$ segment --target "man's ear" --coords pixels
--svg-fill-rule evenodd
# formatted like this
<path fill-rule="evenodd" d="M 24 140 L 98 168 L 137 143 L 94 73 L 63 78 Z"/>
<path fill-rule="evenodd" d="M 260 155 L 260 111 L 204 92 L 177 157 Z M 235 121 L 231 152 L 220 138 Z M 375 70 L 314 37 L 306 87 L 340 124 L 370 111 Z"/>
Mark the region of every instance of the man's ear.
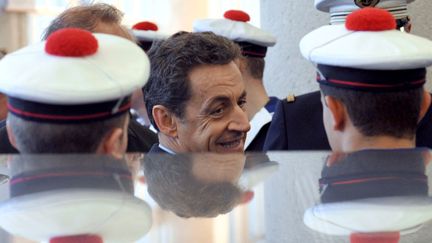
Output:
<path fill-rule="evenodd" d="M 123 139 L 124 133 L 125 131 L 121 128 L 114 128 L 104 137 L 101 143 L 100 148 L 100 149 L 102 153 L 111 155 L 116 158 L 121 159 L 123 158 L 125 152 L 124 141 L 124 137 Z"/>
<path fill-rule="evenodd" d="M 429 109 L 429 108 L 431 104 L 431 95 L 427 91 L 423 91 L 423 95 L 421 105 L 420 104 L 419 121 L 418 119 L 419 123 L 423 118 Z"/>
<path fill-rule="evenodd" d="M 176 137 L 177 135 L 177 120 L 176 118 L 165 106 L 161 105 L 154 105 L 152 111 L 153 118 L 160 132 L 170 137 Z"/>
<path fill-rule="evenodd" d="M 9 141 L 13 147 L 17 149 L 16 145 L 16 141 L 15 136 L 13 133 L 12 129 L 8 123 L 6 123 L 7 134 L 8 136 Z"/>
<path fill-rule="evenodd" d="M 331 96 L 325 96 L 324 98 L 325 104 L 329 110 L 330 112 L 330 117 L 332 120 L 332 129 L 336 130 L 337 131 L 342 131 L 344 128 L 346 124 L 346 116 L 347 116 L 344 104 L 339 100 Z"/>

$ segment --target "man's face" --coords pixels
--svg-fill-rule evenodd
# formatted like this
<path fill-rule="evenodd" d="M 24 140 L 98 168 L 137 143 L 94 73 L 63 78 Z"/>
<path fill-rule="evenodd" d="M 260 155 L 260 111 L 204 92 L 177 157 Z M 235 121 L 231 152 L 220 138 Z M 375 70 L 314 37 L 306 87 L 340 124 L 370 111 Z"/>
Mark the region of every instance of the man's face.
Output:
<path fill-rule="evenodd" d="M 204 65 L 196 67 L 189 73 L 189 77 L 191 90 L 191 98 L 186 105 L 184 117 L 177 122 L 178 141 L 183 151 L 178 152 L 203 152 L 207 151 L 224 153 L 227 152 L 243 152 L 246 134 L 250 127 L 244 107 L 246 102 L 246 96 L 245 89 L 240 71 L 234 62 L 224 65 Z"/>

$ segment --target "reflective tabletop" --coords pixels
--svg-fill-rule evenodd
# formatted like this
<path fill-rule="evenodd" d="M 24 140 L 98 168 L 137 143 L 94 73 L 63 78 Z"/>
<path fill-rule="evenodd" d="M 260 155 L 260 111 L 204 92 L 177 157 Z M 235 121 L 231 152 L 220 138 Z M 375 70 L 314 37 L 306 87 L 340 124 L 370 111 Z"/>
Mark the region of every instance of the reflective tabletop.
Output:
<path fill-rule="evenodd" d="M 162 243 L 204 242 L 214 243 L 314 242 L 432 242 L 432 201 L 430 197 L 431 157 L 429 149 L 400 149 L 396 150 L 368 150 L 345 154 L 337 154 L 326 151 L 302 152 L 282 152 L 243 154 L 128 154 L 122 159 L 98 155 L 20 155 L 0 156 L 0 243 L 53 242 Z"/>

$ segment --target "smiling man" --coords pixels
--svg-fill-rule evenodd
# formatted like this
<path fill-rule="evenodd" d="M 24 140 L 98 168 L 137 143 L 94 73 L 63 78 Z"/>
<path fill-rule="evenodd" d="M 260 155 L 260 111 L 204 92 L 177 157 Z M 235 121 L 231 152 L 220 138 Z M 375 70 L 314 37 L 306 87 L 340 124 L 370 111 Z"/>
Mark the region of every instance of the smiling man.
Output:
<path fill-rule="evenodd" d="M 173 153 L 196 152 L 243 152 L 245 139 L 250 127 L 245 109 L 246 101 L 246 93 L 241 74 L 236 62 L 241 55 L 239 47 L 229 40 L 211 33 L 193 33 L 179 32 L 168 39 L 153 46 L 148 53 L 151 61 L 151 76 L 148 84 L 144 87 L 146 105 L 151 123 L 159 132 L 159 144 L 152 147 L 151 152 L 166 152 Z"/>

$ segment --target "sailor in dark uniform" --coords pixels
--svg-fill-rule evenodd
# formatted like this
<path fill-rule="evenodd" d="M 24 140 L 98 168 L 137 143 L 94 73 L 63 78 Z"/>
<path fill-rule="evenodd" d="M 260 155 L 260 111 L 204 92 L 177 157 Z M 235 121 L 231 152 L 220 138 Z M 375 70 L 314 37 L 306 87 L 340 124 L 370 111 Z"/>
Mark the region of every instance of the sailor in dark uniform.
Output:
<path fill-rule="evenodd" d="M 316 91 L 293 98 L 289 101 L 283 100 L 279 103 L 276 109 L 273 120 L 266 139 L 264 150 L 329 150 L 330 146 L 327 139 L 322 121 L 322 109 L 320 99 L 321 95 L 319 91 Z M 315 0 L 315 4 L 316 8 L 322 11 L 331 13 L 331 24 L 335 25 L 344 23 L 347 15 L 351 12 L 365 6 L 366 3 L 372 3 L 367 7 L 374 7 L 386 9 L 395 17 L 398 30 L 410 31 L 410 23 L 407 11 L 407 4 L 414 1 L 410 0 L 388 1 L 389 0 L 374 1 L 328 0 Z M 416 142 L 417 146 L 426 146 L 432 148 L 432 124 L 429 122 L 432 118 L 432 107 L 430 107 L 419 124 L 417 129 Z"/>
<path fill-rule="evenodd" d="M 43 39 L 46 40 L 50 34 L 57 30 L 67 27 L 71 27 L 82 28 L 92 32 L 112 34 L 134 41 L 134 39 L 121 24 L 123 14 L 116 8 L 107 4 L 92 4 L 94 5 L 79 6 L 67 9 L 53 20 L 44 34 Z M 152 145 L 158 141 L 157 136 L 149 128 L 141 126 L 140 123 L 131 117 L 128 129 L 128 152 L 148 152 Z M 0 153 L 18 153 L 18 151 L 10 144 L 5 126 L 6 120 L 0 121 Z M 137 89 L 132 97 L 132 109 L 137 102 L 136 95 L 141 93 L 141 89 Z M 133 33 L 137 35 L 144 36 L 150 35 L 155 36 L 155 34 L 143 34 L 141 31 L 138 35 L 135 31 Z M 142 100 L 142 95 L 138 98 Z"/>
<path fill-rule="evenodd" d="M 198 32 L 209 31 L 214 32 L 215 34 L 223 36 L 235 42 L 241 47 L 244 58 L 240 59 L 239 63 L 246 86 L 248 103 L 247 107 L 247 111 L 251 126 L 251 130 L 248 132 L 245 144 L 245 151 L 262 151 L 265 139 L 276 105 L 279 100 L 277 97 L 270 97 L 266 92 L 263 81 L 263 76 L 265 63 L 264 59 L 268 48 L 276 44 L 276 39 L 273 35 L 254 26 L 248 23 L 250 17 L 247 13 L 237 10 L 230 10 L 225 12 L 224 19 L 208 19 L 196 20 L 194 23 L 194 31 Z"/>
<path fill-rule="evenodd" d="M 136 44 L 126 39 L 114 35 L 98 34 L 93 34 L 85 30 L 74 28 L 66 28 L 53 33 L 46 41 L 31 45 L 8 55 L 0 61 L 0 90 L 8 95 L 8 110 L 7 127 L 10 140 L 21 153 L 106 153 L 121 157 L 126 148 L 131 93 L 144 85 L 149 75 L 150 64 L 146 55 Z M 44 65 L 33 68 L 40 63 Z M 110 145 L 104 143 L 109 141 Z"/>
<path fill-rule="evenodd" d="M 432 42 L 427 39 L 398 31 L 396 27 L 395 19 L 388 11 L 377 8 L 366 8 L 356 11 L 348 16 L 345 25 L 330 25 L 319 28 L 306 35 L 300 42 L 300 49 L 303 56 L 317 66 L 317 81 L 320 85 L 324 126 L 332 151 L 347 152 L 361 150 L 367 148 L 410 148 L 415 147 L 415 135 L 418 122 L 427 111 L 431 103 L 430 96 L 423 88 L 426 78 L 426 67 L 432 65 Z"/>

